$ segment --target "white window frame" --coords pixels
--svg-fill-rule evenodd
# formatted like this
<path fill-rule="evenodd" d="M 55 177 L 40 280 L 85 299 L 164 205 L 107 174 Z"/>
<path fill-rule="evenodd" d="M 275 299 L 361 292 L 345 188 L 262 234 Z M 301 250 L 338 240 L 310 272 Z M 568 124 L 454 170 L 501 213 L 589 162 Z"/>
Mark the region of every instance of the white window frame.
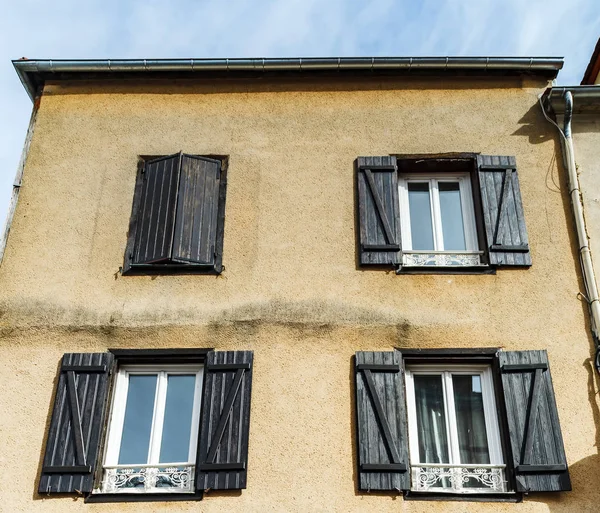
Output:
<path fill-rule="evenodd" d="M 197 447 L 199 429 L 204 365 L 182 365 L 172 364 L 170 365 L 129 365 L 120 367 L 117 372 L 113 391 L 106 442 L 103 467 L 105 471 L 111 469 L 137 469 L 188 467 L 193 472 L 196 463 Z M 136 464 L 118 464 L 123 429 L 125 417 L 129 380 L 130 375 L 157 375 L 157 383 L 156 387 L 149 448 L 147 461 Z M 190 429 L 190 442 L 187 461 L 179 462 L 167 462 L 159 463 L 169 375 L 189 375 L 194 374 L 196 378 L 195 384 L 191 424 Z M 167 487 L 151 489 L 147 488 L 140 488 L 117 490 L 110 490 L 114 492 L 140 493 L 157 492 L 162 493 L 182 490 L 172 489 Z M 186 492 L 194 492 L 192 487 Z"/>
<path fill-rule="evenodd" d="M 492 372 L 491 365 L 456 365 L 432 364 L 430 365 L 414 365 L 406 367 L 406 394 L 409 434 L 409 448 L 411 467 L 432 467 L 447 468 L 452 467 L 475 468 L 495 468 L 502 469 L 504 475 L 505 464 L 502 451 Z M 481 381 L 483 405 L 490 463 L 486 465 L 460 462 L 460 455 L 453 387 L 452 375 L 479 375 Z M 447 432 L 449 463 L 445 464 L 429 464 L 419 461 L 419 432 L 417 423 L 414 375 L 440 375 L 442 379 L 446 428 Z M 469 493 L 499 493 L 493 490 L 462 488 L 461 483 L 457 483 L 451 488 L 436 488 L 429 490 L 434 492 Z M 413 490 L 417 487 L 413 477 Z"/>
<path fill-rule="evenodd" d="M 399 173 L 398 180 L 402 249 L 403 253 L 410 254 L 445 255 L 478 255 L 482 253 L 479 249 L 470 173 Z M 441 210 L 439 196 L 439 182 L 458 182 L 460 194 L 462 215 L 465 239 L 465 250 L 446 250 L 444 246 Z M 434 250 L 412 250 L 412 241 L 408 183 L 428 183 L 429 190 Z M 464 265 L 477 265 L 480 259 L 464 258 Z M 438 265 L 443 265 L 444 259 L 438 260 Z"/>

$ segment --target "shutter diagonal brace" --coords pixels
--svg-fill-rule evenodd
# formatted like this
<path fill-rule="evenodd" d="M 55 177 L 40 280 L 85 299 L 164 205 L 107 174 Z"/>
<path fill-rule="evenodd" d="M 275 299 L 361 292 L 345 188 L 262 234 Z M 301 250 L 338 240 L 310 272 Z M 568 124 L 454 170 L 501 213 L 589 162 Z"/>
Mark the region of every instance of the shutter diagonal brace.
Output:
<path fill-rule="evenodd" d="M 500 237 L 506 230 L 508 223 L 508 195 L 510 194 L 509 187 L 512 183 L 514 175 L 514 170 L 509 168 L 504 170 L 504 181 L 498 209 L 498 217 L 493 241 L 490 250 L 495 251 L 529 252 L 528 244 L 512 245 L 501 244 Z M 506 223 L 502 223 L 506 218 Z"/>
<path fill-rule="evenodd" d="M 363 170 L 367 179 L 372 196 L 376 206 L 377 211 L 381 220 L 386 238 L 389 245 L 396 245 L 396 240 L 392 232 L 391 227 L 383 206 L 383 203 L 377 190 L 374 181 L 371 169 L 365 167 Z"/>
<path fill-rule="evenodd" d="M 363 373 L 376 415 L 388 453 L 391 461 L 390 465 L 379 464 L 375 465 L 365 464 L 361 465 L 362 470 L 366 470 L 387 471 L 394 470 L 402 472 L 406 470 L 406 465 L 401 462 L 398 452 L 392 438 L 390 427 L 374 383 L 371 370 L 367 368 L 360 369 Z"/>
<path fill-rule="evenodd" d="M 213 464 L 215 459 L 217 450 L 225 430 L 226 424 L 231 414 L 233 403 L 239 390 L 244 373 L 244 369 L 237 369 L 233 382 L 229 390 L 222 413 L 211 444 L 206 459 L 207 464 Z M 208 468 L 204 469 L 201 464 L 200 470 L 210 470 Z"/>
<path fill-rule="evenodd" d="M 72 431 L 74 436 L 75 448 L 76 462 L 78 466 L 85 466 L 86 464 L 85 453 L 83 443 L 83 435 L 82 431 L 81 418 L 77 393 L 75 382 L 75 371 L 66 371 L 67 385 L 67 390 L 69 398 L 69 403 L 71 414 Z"/>

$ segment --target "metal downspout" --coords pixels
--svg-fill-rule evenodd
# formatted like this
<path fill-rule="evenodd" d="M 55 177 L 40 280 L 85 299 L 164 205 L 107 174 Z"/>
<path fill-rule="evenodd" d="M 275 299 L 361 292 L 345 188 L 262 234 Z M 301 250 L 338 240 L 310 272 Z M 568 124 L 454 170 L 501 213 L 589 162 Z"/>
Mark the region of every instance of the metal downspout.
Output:
<path fill-rule="evenodd" d="M 596 369 L 600 374 L 600 349 L 598 331 L 600 327 L 600 300 L 586 231 L 584 214 L 577 172 L 571 126 L 573 114 L 573 94 L 567 90 L 564 95 L 565 104 L 564 121 L 564 136 L 565 162 L 567 169 L 569 192 L 571 199 L 578 240 L 580 261 L 591 317 L 591 326 L 596 347 L 594 363 Z"/>

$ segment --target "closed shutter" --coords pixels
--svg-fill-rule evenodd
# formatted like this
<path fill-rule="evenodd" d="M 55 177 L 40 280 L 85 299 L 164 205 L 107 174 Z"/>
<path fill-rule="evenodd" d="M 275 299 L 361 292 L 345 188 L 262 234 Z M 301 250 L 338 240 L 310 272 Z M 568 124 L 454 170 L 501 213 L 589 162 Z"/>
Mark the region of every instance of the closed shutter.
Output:
<path fill-rule="evenodd" d="M 63 356 L 57 387 L 39 486 L 39 494 L 60 493 L 88 493 L 92 491 L 94 474 L 104 419 L 108 389 L 108 379 L 114 356 L 109 353 L 68 353 Z"/>
<path fill-rule="evenodd" d="M 242 489 L 246 488 L 252 373 L 253 351 L 226 351 L 224 352 L 209 352 L 206 359 L 204 388 L 200 429 L 200 439 L 198 452 L 197 489 L 202 490 L 217 489 L 221 490 Z"/>
<path fill-rule="evenodd" d="M 181 154 L 177 154 L 149 161 L 144 165 L 142 178 L 143 182 L 141 195 L 137 217 L 137 229 L 136 240 L 132 258 L 132 265 L 149 264 L 165 262 L 171 258 L 172 250 L 178 189 Z"/>
<path fill-rule="evenodd" d="M 357 352 L 355 358 L 356 398 L 359 486 L 359 490 L 410 490 L 410 474 L 408 470 L 408 433 L 403 371 L 401 353 L 396 352 Z"/>
<path fill-rule="evenodd" d="M 516 159 L 512 156 L 495 156 L 479 155 L 477 159 L 480 188 L 490 266 L 531 266 L 531 259 L 516 166 Z"/>
<path fill-rule="evenodd" d="M 380 157 L 358 157 L 357 164 L 358 218 L 360 237 L 360 265 L 394 265 L 400 263 L 400 228 L 397 165 L 395 157 L 387 156 Z"/>
<path fill-rule="evenodd" d="M 546 351 L 534 351 L 500 352 L 499 359 L 510 437 L 517 491 L 527 492 L 542 491 L 561 491 L 572 490 L 565 454 L 553 388 Z"/>
<path fill-rule="evenodd" d="M 220 176 L 221 162 L 213 159 L 183 155 L 181 163 L 180 182 L 172 257 L 175 262 L 191 263 L 211 266 L 215 266 L 217 223 L 217 217 L 219 202 Z"/>

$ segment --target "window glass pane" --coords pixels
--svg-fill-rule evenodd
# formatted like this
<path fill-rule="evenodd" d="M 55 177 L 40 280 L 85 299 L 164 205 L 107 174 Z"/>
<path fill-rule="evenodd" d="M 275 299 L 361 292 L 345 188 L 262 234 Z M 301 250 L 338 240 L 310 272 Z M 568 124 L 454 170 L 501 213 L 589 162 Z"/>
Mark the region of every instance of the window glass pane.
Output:
<path fill-rule="evenodd" d="M 444 250 L 453 250 L 458 251 L 466 249 L 460 192 L 458 182 L 438 182 L 443 237 L 444 245 Z"/>
<path fill-rule="evenodd" d="M 434 245 L 430 198 L 428 183 L 420 183 L 408 182 L 409 205 L 412 245 L 412 250 L 435 250 Z"/>
<path fill-rule="evenodd" d="M 490 463 L 482 396 L 481 379 L 479 375 L 452 375 L 454 392 L 460 459 L 460 463 L 467 464 L 486 464 Z"/>
<path fill-rule="evenodd" d="M 168 375 L 168 379 L 165 413 L 162 435 L 159 463 L 180 462 L 187 462 L 189 452 L 194 395 L 196 375 Z"/>
<path fill-rule="evenodd" d="M 414 375 L 414 380 L 419 448 L 419 457 L 420 463 L 449 463 L 448 447 L 443 388 L 441 375 Z"/>
<path fill-rule="evenodd" d="M 118 464 L 147 464 L 149 449 L 157 381 L 157 375 L 129 375 L 129 383 L 127 395 L 126 406 Z"/>

